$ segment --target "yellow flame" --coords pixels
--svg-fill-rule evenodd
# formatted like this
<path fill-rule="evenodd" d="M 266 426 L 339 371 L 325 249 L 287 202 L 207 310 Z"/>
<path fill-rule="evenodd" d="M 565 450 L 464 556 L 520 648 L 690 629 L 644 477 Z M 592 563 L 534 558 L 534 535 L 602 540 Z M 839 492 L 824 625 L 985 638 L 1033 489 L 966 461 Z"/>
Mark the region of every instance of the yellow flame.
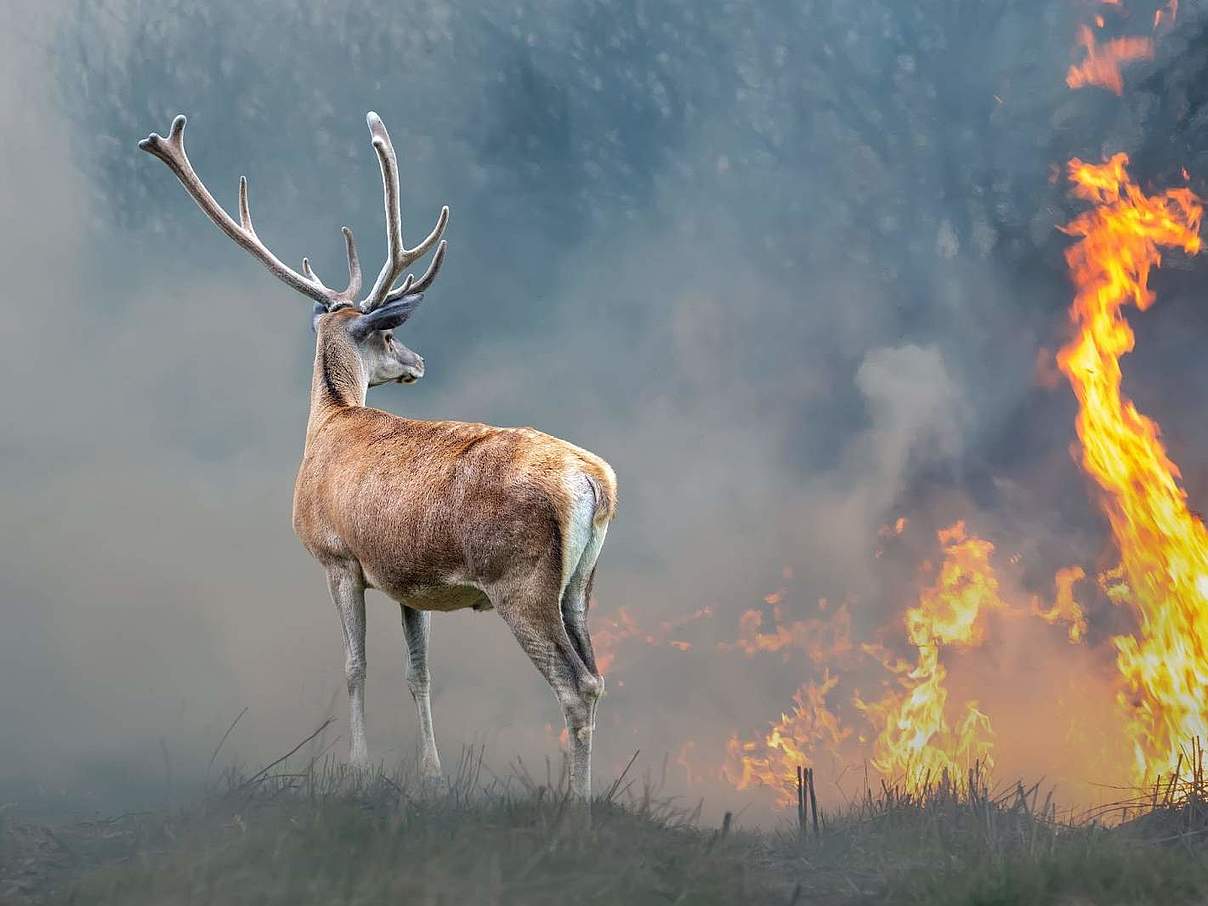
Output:
<path fill-rule="evenodd" d="M 1080 405 L 1076 426 L 1082 449 L 1082 465 L 1103 489 L 1102 502 L 1122 558 L 1119 568 L 1108 575 L 1112 600 L 1129 602 L 1139 621 L 1138 635 L 1116 637 L 1117 661 L 1126 686 L 1118 697 L 1126 711 L 1134 752 L 1134 778 L 1142 781 L 1174 766 L 1182 743 L 1208 736 L 1208 531 L 1188 507 L 1177 466 L 1167 457 L 1156 423 L 1140 413 L 1121 391 L 1120 357 L 1133 349 L 1135 337 L 1121 310 L 1129 303 L 1144 311 L 1156 300 L 1148 285 L 1149 271 L 1160 263 L 1162 246 L 1198 253 L 1202 204 L 1190 190 L 1181 187 L 1148 197 L 1129 178 L 1125 154 L 1116 154 L 1100 166 L 1073 159 L 1067 171 L 1076 196 L 1094 204 L 1064 229 L 1078 240 L 1065 254 L 1077 290 L 1070 316 L 1077 334 L 1059 353 L 1058 365 L 1068 377 Z"/>
<path fill-rule="evenodd" d="M 923 590 L 916 605 L 905 613 L 907 636 L 917 650 L 916 664 L 901 676 L 902 691 L 893 690 L 879 703 L 856 702 L 882 729 L 874 744 L 872 764 L 881 775 L 903 783 L 909 792 L 923 792 L 930 781 L 936 781 L 946 773 L 952 779 L 962 778 L 976 762 L 988 769 L 992 768 L 993 733 L 988 718 L 978 710 L 976 701 L 966 703 L 963 717 L 953 726 L 948 717 L 947 671 L 939 656 L 944 646 L 976 646 L 984 639 L 984 613 L 1003 608 L 997 579 L 989 559 L 994 547 L 988 541 L 967 535 L 963 521 L 938 533 L 945 557 L 935 582 Z M 904 665 L 886 663 L 890 668 L 901 670 Z"/>
<path fill-rule="evenodd" d="M 795 801 L 796 768 L 814 766 L 816 753 L 820 749 L 834 750 L 851 734 L 851 730 L 842 726 L 837 716 L 829 709 L 826 699 L 839 681 L 827 671 L 821 683 L 805 683 L 794 693 L 794 707 L 792 713 L 782 713 L 763 740 L 742 741 L 736 734 L 727 743 L 727 762 L 722 771 L 724 778 L 740 790 L 755 786 L 767 786 L 775 792 L 778 804 L 786 806 Z"/>
<path fill-rule="evenodd" d="M 1059 569 L 1055 576 L 1056 596 L 1052 607 L 1046 609 L 1041 606 L 1038 599 L 1033 600 L 1032 613 L 1051 624 L 1068 623 L 1067 635 L 1071 643 L 1077 643 L 1084 639 L 1087 628 L 1087 623 L 1083 609 L 1074 596 L 1073 586 L 1086 577 L 1085 571 L 1079 566 L 1070 566 Z"/>

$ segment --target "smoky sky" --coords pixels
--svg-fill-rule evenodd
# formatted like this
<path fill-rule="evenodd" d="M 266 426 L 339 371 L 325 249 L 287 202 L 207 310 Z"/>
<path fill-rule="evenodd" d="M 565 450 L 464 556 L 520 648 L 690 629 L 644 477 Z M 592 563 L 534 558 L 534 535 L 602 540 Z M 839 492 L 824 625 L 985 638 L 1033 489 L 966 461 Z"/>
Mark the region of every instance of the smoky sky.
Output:
<path fill-rule="evenodd" d="M 1104 566 L 1106 538 L 1090 488 L 1070 458 L 1074 405 L 1067 388 L 1037 378 L 1064 337 L 1068 292 L 1058 228 L 1073 212 L 1059 168 L 1070 157 L 1130 151 L 1143 185 L 1208 179 L 1204 4 L 1186 1 L 1154 59 L 1129 69 L 1127 96 L 1064 87 L 1082 7 L 1044 2 L 669 2 L 550 0 L 471 4 L 375 0 L 112 2 L 27 6 L 22 26 L 0 39 L 0 162 L 6 297 L 0 364 L 0 782 L 18 798 L 31 789 L 150 790 L 172 760 L 179 775 L 198 770 L 232 716 L 250 709 L 226 754 L 249 762 L 288 747 L 330 712 L 345 720 L 340 634 L 320 573 L 289 530 L 292 483 L 303 439 L 312 352 L 308 301 L 290 294 L 206 221 L 165 168 L 134 145 L 184 111 L 190 160 L 229 209 L 245 173 L 258 233 L 288 263 L 308 255 L 330 284 L 344 268 L 339 226 L 353 227 L 369 271 L 384 253 L 380 181 L 363 115 L 381 113 L 400 155 L 406 237 L 424 235 L 444 202 L 452 208 L 447 264 L 403 338 L 429 365 L 422 383 L 373 391 L 370 403 L 409 416 L 532 425 L 596 451 L 615 465 L 623 499 L 597 577 L 596 616 L 624 609 L 649 627 L 708 606 L 714 616 L 692 625 L 692 651 L 636 646 L 619 657 L 599 721 L 600 777 L 640 747 L 654 763 L 689 739 L 709 757 L 731 732 L 755 733 L 780 712 L 803 673 L 779 660 L 722 658 L 714 648 L 790 569 L 797 601 L 850 600 L 857 627 L 879 628 L 908 600 L 914 562 L 876 564 L 877 528 L 903 512 L 926 528 L 962 517 L 1023 559 L 1025 580 L 1043 584 L 1063 562 Z M 449 761 L 463 743 L 484 743 L 498 765 L 551 753 L 559 715 L 549 692 L 494 614 L 436 615 L 432 655 L 437 736 Z M 1207 492 L 1201 263 L 1172 258 L 1154 280 L 1163 301 L 1137 322 L 1139 351 L 1126 364 L 1130 393 L 1160 421 L 1194 498 Z M 417 735 L 404 682 L 397 607 L 375 595 L 370 602 L 368 721 L 373 755 L 407 758 Z M 1135 3 L 1125 33 L 1152 14 Z M 1120 617 L 1103 606 L 1100 635 Z"/>

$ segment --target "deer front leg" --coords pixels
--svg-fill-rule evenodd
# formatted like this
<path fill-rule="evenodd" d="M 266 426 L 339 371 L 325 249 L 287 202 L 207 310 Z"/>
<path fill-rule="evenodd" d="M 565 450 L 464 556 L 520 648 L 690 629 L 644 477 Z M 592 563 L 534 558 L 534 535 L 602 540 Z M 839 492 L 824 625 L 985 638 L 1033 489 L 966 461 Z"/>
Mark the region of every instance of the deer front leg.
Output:
<path fill-rule="evenodd" d="M 357 767 L 365 767 L 369 764 L 364 719 L 364 701 L 366 670 L 365 646 L 366 622 L 363 582 L 359 570 L 342 565 L 328 567 L 328 586 L 339 615 L 344 636 L 346 656 L 345 670 L 350 706 L 350 762 Z"/>
<path fill-rule="evenodd" d="M 422 739 L 422 750 L 420 762 L 421 776 L 427 780 L 440 780 L 442 771 L 434 734 L 430 702 L 431 681 L 428 664 L 431 612 L 418 610 L 401 604 L 403 626 L 407 650 L 406 677 L 409 688 L 416 705 Z"/>

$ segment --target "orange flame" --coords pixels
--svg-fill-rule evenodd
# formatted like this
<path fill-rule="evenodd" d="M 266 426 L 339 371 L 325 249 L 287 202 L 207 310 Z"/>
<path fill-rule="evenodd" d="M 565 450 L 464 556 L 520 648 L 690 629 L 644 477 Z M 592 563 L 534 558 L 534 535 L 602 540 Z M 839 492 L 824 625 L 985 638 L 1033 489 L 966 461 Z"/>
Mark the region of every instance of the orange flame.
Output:
<path fill-rule="evenodd" d="M 570 751 L 570 746 L 569 729 L 564 725 L 559 732 L 555 732 L 554 724 L 545 723 L 545 733 L 548 739 L 557 743 L 558 750 L 567 755 Z"/>
<path fill-rule="evenodd" d="M 883 727 L 874 744 L 872 765 L 884 776 L 901 780 L 909 792 L 923 792 L 930 780 L 937 780 L 946 772 L 950 778 L 961 778 L 975 762 L 992 769 L 993 735 L 988 718 L 978 710 L 976 701 L 967 702 L 964 715 L 954 728 L 948 720 L 947 671 L 939 656 L 944 646 L 976 646 L 984 639 L 984 613 L 1003 608 L 997 579 L 989 560 L 994 548 L 988 541 L 967 535 L 963 521 L 937 533 L 945 555 L 936 581 L 921 592 L 917 605 L 904 614 L 908 638 L 918 651 L 915 665 L 901 677 L 904 692 L 893 691 L 878 703 L 857 702 L 858 706 Z M 886 664 L 892 669 L 905 665 Z"/>
<path fill-rule="evenodd" d="M 851 651 L 851 617 L 845 602 L 828 618 L 808 618 L 788 621 L 781 606 L 782 593 L 771 593 L 764 600 L 771 605 L 772 627 L 764 629 L 764 613 L 758 610 L 747 610 L 740 616 L 738 637 L 732 642 L 718 643 L 718 649 L 724 651 L 737 649 L 750 656 L 760 653 L 781 653 L 786 659 L 793 651 L 803 651 L 812 662 L 821 663 Z M 829 606 L 824 598 L 819 603 L 819 609 L 825 611 Z"/>
<path fill-rule="evenodd" d="M 1178 0 L 1170 0 L 1166 7 L 1157 9 L 1154 15 L 1154 29 L 1156 30 L 1165 22 L 1173 25 L 1178 12 Z"/>
<path fill-rule="evenodd" d="M 598 668 L 602 674 L 607 674 L 615 663 L 619 648 L 630 641 L 636 641 L 652 647 L 666 646 L 681 651 L 690 651 L 693 645 L 685 640 L 670 637 L 672 633 L 690 624 L 712 616 L 712 608 L 706 607 L 673 620 L 663 621 L 653 630 L 642 629 L 627 608 L 621 607 L 614 614 L 603 618 L 602 622 L 592 629 L 593 648 Z"/>
<path fill-rule="evenodd" d="M 782 611 L 784 589 L 764 597 L 772 612 L 772 631 L 765 631 L 763 613 L 749 610 L 741 617 L 739 639 L 717 647 L 750 655 L 762 652 L 805 652 L 811 662 L 825 668 L 822 681 L 803 684 L 795 694 L 792 712 L 781 714 L 764 736 L 748 740 L 730 737 L 722 777 L 739 789 L 770 787 L 781 807 L 794 804 L 796 768 L 816 767 L 820 753 L 826 753 L 835 765 L 869 759 L 878 772 L 916 794 L 945 775 L 960 784 L 974 763 L 987 772 L 995 766 L 994 735 L 989 719 L 972 700 L 957 709 L 949 707 L 948 672 L 940 650 L 946 647 L 976 647 L 984 642 L 990 612 L 1014 619 L 1029 616 L 1027 607 L 1013 606 L 1005 597 L 990 559 L 995 546 L 968 533 L 962 521 L 937 533 L 944 557 L 937 569 L 925 561 L 920 572 L 934 576 L 902 619 L 916 656 L 905 660 L 881 643 L 852 643 L 850 614 L 844 604 L 829 619 L 785 620 Z M 830 699 L 841 678 L 847 681 L 856 650 L 870 656 L 896 679 L 895 688 L 876 703 L 864 702 L 858 693 L 847 700 L 871 722 L 875 732 L 870 757 L 862 752 L 867 741 L 836 713 Z M 1086 632 L 1086 619 L 1074 595 L 1074 586 L 1086 576 L 1081 567 L 1071 566 L 1057 571 L 1055 602 L 1047 607 L 1033 597 L 1030 613 L 1051 624 L 1065 624 L 1071 641 L 1081 641 Z M 818 608 L 828 610 L 824 599 Z"/>
<path fill-rule="evenodd" d="M 1095 205 L 1064 228 L 1079 239 L 1065 254 L 1077 290 L 1070 315 L 1077 334 L 1059 353 L 1058 364 L 1070 381 L 1080 406 L 1076 426 L 1082 447 L 1082 465 L 1103 489 L 1102 502 L 1121 556 L 1120 567 L 1107 577 L 1115 583 L 1108 594 L 1131 604 L 1139 621 L 1139 635 L 1116 637 L 1117 662 L 1126 686 L 1118 697 L 1126 712 L 1134 751 L 1134 778 L 1143 781 L 1175 765 L 1181 743 L 1208 736 L 1208 532 L 1200 519 L 1190 511 L 1177 467 L 1166 455 L 1156 423 L 1140 413 L 1121 392 L 1120 357 L 1133 349 L 1135 337 L 1121 310 L 1130 303 L 1143 312 L 1156 300 L 1148 285 L 1149 270 L 1160 263 L 1162 246 L 1180 248 L 1192 255 L 1200 250 L 1201 202 L 1184 187 L 1148 197 L 1129 179 L 1125 154 L 1117 154 L 1099 166 L 1073 159 L 1067 168 L 1075 195 Z"/>
<path fill-rule="evenodd" d="M 1075 598 L 1073 588 L 1075 584 L 1085 578 L 1085 571 L 1076 565 L 1059 569 L 1055 577 L 1056 593 L 1054 604 L 1048 610 L 1042 607 L 1038 599 L 1032 599 L 1032 613 L 1051 624 L 1068 623 L 1068 639 L 1075 644 L 1083 639 L 1087 629 L 1087 622 L 1082 608 Z"/>
<path fill-rule="evenodd" d="M 1085 56 L 1082 62 L 1071 66 L 1067 72 L 1066 81 L 1069 87 L 1075 89 L 1090 85 L 1100 86 L 1121 95 L 1123 91 L 1123 80 L 1120 67 L 1124 64 L 1138 60 L 1153 58 L 1153 40 L 1148 37 L 1121 37 L 1097 43 L 1095 34 L 1089 26 L 1080 26 L 1078 34 L 1078 43 L 1085 49 Z"/>
<path fill-rule="evenodd" d="M 807 683 L 801 686 L 793 696 L 794 706 L 792 714 L 782 713 L 763 740 L 742 741 L 736 734 L 727 743 L 727 762 L 722 771 L 724 777 L 739 790 L 765 785 L 775 792 L 778 804 L 786 806 L 795 801 L 796 768 L 815 766 L 813 752 L 823 748 L 834 750 L 851 734 L 851 730 L 842 726 L 838 718 L 828 707 L 826 697 L 838 684 L 838 678 L 827 671 L 821 683 Z"/>

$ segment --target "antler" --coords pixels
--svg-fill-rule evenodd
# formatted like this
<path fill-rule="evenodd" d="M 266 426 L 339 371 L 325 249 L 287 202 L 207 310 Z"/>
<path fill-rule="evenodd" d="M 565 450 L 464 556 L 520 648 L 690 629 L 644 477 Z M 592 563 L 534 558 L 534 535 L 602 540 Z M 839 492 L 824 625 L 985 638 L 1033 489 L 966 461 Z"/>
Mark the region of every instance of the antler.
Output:
<path fill-rule="evenodd" d="M 307 258 L 303 258 L 303 274 L 298 273 L 279 260 L 259 239 L 251 221 L 246 178 L 241 176 L 239 187 L 239 209 L 240 223 L 236 223 L 211 194 L 191 166 L 184 147 L 183 133 L 187 120 L 183 114 L 174 119 L 167 139 L 154 132 L 138 143 L 139 148 L 159 158 L 169 167 L 205 214 L 227 235 L 262 263 L 267 269 L 290 287 L 330 308 L 338 303 L 351 304 L 361 287 L 361 272 L 352 231 L 347 227 L 343 227 L 349 271 L 349 283 L 345 289 L 338 291 L 324 285 L 312 269 Z"/>
<path fill-rule="evenodd" d="M 386 128 L 377 114 L 371 111 L 366 117 L 372 136 L 372 144 L 379 158 L 383 182 L 388 258 L 368 295 L 361 303 L 362 310 L 367 312 L 407 295 L 420 292 L 433 282 L 443 262 L 446 244 L 441 238 L 449 220 L 449 207 L 443 206 L 434 227 L 427 237 L 411 250 L 403 245 L 398 166 L 393 146 Z M 392 289 L 395 282 L 407 267 L 427 253 L 439 240 L 439 246 L 426 272 L 417 282 L 410 273 L 401 285 Z"/>
<path fill-rule="evenodd" d="M 152 133 L 139 143 L 139 148 L 159 158 L 169 167 L 205 214 L 227 235 L 252 255 L 285 284 L 329 308 L 354 305 L 362 284 L 362 275 L 352 230 L 343 226 L 350 279 L 346 288 L 338 291 L 326 286 L 314 272 L 308 258 L 303 257 L 301 275 L 281 262 L 259 239 L 252 224 L 248 200 L 247 179 L 241 176 L 239 190 L 239 224 L 231 217 L 206 188 L 191 166 L 184 148 L 183 135 L 187 117 L 179 115 L 174 119 L 168 138 Z M 385 199 L 388 257 L 369 294 L 358 304 L 362 311 L 368 312 L 409 295 L 419 294 L 432 283 L 441 268 L 447 244 L 441 237 L 449 220 L 449 208 L 444 206 L 431 233 L 414 249 L 406 249 L 403 243 L 397 159 L 388 134 L 379 117 L 370 111 L 367 119 L 381 166 Z M 395 283 L 406 268 L 429 251 L 440 240 L 427 271 L 417 281 L 411 273 L 395 288 Z"/>

